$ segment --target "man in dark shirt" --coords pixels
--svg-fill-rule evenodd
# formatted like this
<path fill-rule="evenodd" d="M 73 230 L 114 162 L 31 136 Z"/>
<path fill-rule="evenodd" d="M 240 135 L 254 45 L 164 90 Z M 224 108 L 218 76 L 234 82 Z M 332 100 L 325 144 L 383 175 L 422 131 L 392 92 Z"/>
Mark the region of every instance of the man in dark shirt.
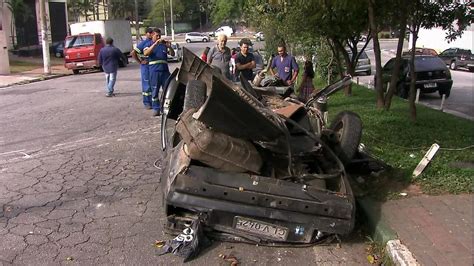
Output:
<path fill-rule="evenodd" d="M 240 51 L 235 60 L 237 72 L 236 73 L 237 77 L 240 77 L 240 73 L 242 73 L 243 77 L 247 79 L 248 80 L 252 80 L 253 78 L 253 73 L 252 69 L 256 67 L 255 59 L 254 58 L 253 54 L 248 51 L 249 49 L 249 43 L 247 42 L 241 42 L 240 49 Z"/>
<path fill-rule="evenodd" d="M 109 97 L 114 96 L 114 86 L 116 81 L 118 65 L 119 65 L 119 60 L 121 59 L 122 55 L 121 51 L 117 48 L 113 46 L 113 38 L 106 38 L 106 46 L 101 49 L 99 53 L 99 63 L 102 67 L 105 73 L 106 79 L 106 86 L 107 92 L 106 96 Z"/>

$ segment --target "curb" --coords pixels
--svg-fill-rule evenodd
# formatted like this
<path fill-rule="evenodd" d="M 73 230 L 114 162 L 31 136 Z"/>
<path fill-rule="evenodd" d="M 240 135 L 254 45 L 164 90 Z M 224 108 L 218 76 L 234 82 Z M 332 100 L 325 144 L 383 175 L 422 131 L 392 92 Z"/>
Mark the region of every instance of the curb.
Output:
<path fill-rule="evenodd" d="M 360 208 L 361 208 L 367 219 L 370 233 L 373 240 L 385 247 L 385 252 L 393 263 L 396 265 L 419 265 L 413 255 L 407 247 L 401 243 L 396 233 L 388 224 L 385 220 L 381 211 L 381 203 L 373 200 L 367 197 L 356 198 Z"/>
<path fill-rule="evenodd" d="M 25 80 L 23 80 L 19 81 L 4 85 L 0 85 L 0 88 L 11 87 L 9 86 L 18 85 L 22 85 L 40 81 L 42 81 L 57 78 L 71 75 L 72 74 L 67 74 L 63 73 L 65 74 L 57 74 L 41 75 L 41 76 Z"/>

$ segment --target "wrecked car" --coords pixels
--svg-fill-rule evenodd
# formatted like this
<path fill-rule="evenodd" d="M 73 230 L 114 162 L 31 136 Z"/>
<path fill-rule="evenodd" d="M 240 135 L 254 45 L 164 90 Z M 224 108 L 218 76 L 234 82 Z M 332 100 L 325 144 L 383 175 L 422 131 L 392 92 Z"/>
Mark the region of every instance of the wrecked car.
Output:
<path fill-rule="evenodd" d="M 356 202 L 344 166 L 354 157 L 360 141 L 362 126 L 359 116 L 351 112 L 343 112 L 337 115 L 331 124 L 327 123 L 327 97 L 352 81 L 348 77 L 318 92 L 305 104 L 289 96 L 286 88 L 253 86 L 243 78 L 241 83 L 234 83 L 226 79 L 186 48 L 183 48 L 183 60 L 180 68 L 173 72 L 162 95 L 161 142 L 164 151 L 162 167 L 163 192 L 166 217 L 166 231 L 176 235 L 195 220 L 200 219 L 206 233 L 220 239 L 272 245 L 285 244 L 313 244 L 329 234 L 349 234 L 354 226 Z"/>

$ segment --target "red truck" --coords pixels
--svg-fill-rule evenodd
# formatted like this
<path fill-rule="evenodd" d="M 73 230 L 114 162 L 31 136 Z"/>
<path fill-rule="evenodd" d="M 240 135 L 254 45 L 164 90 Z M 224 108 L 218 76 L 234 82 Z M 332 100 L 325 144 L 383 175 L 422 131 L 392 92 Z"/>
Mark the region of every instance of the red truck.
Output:
<path fill-rule="evenodd" d="M 65 40 L 64 51 L 65 67 L 72 70 L 74 74 L 78 74 L 82 70 L 101 68 L 98 62 L 98 56 L 100 49 L 105 46 L 105 40 L 109 37 L 113 38 L 114 42 L 114 46 L 120 49 L 123 55 L 123 56 L 119 64 L 122 68 L 128 64 L 128 57 L 132 48 L 132 37 L 129 22 L 120 20 L 107 20 L 103 21 L 93 21 L 70 24 L 71 35 L 67 36 Z"/>

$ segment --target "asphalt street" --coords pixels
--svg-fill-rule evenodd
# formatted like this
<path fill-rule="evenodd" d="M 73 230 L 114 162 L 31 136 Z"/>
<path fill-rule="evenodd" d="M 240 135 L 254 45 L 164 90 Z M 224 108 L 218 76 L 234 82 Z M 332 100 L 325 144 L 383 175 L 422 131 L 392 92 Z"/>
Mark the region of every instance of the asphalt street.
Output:
<path fill-rule="evenodd" d="M 172 237 L 163 233 L 164 214 L 160 178 L 161 152 L 159 138 L 160 130 L 158 118 L 152 116 L 151 111 L 144 109 L 141 100 L 139 67 L 136 63 L 119 70 L 115 97 L 105 98 L 105 74 L 98 72 L 75 75 L 24 85 L 13 86 L 0 89 L 0 206 L 0 265 L 52 265 L 63 264 L 98 265 L 180 265 L 182 260 L 174 255 L 156 256 L 155 240 L 166 240 Z M 233 255 L 244 265 L 307 265 L 368 264 L 366 250 L 368 241 L 360 232 L 360 228 L 356 228 L 353 235 L 342 237 L 340 244 L 334 243 L 328 245 L 302 248 L 281 248 L 216 242 L 190 264 L 194 265 L 230 265 L 218 255 Z"/>

